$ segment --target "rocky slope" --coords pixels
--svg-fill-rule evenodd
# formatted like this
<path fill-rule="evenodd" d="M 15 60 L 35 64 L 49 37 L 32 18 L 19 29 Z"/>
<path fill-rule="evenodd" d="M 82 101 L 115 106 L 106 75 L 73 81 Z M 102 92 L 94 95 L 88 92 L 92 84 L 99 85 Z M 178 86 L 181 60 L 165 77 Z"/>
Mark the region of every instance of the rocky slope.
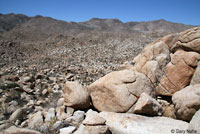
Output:
<path fill-rule="evenodd" d="M 50 37 L 44 41 L 48 43 L 43 46 L 39 45 L 39 41 L 31 46 L 36 49 L 40 50 L 33 56 L 31 50 L 27 45 L 31 40 L 25 40 L 23 46 L 21 43 L 22 38 L 20 36 L 19 42 L 5 40 L 8 33 L 2 35 L 4 47 L 14 48 L 10 51 L 25 50 L 27 55 L 30 54 L 31 59 L 29 66 L 22 67 L 19 60 L 19 67 L 5 68 L 1 68 L 0 77 L 0 91 L 1 97 L 0 104 L 0 133 L 11 134 L 38 134 L 42 133 L 47 134 L 54 134 L 58 133 L 63 134 L 151 134 L 187 133 L 199 133 L 200 86 L 199 80 L 200 76 L 199 70 L 200 66 L 200 27 L 196 27 L 180 33 L 174 33 L 158 39 L 149 44 L 135 57 L 135 53 L 131 55 L 134 50 L 133 44 L 126 43 L 130 41 L 137 41 L 142 38 L 153 37 L 141 32 L 132 37 L 131 35 L 104 33 L 99 32 L 97 37 L 86 42 L 87 39 L 85 34 L 74 37 L 70 36 L 58 35 Z M 95 18 L 96 24 L 89 22 L 79 25 L 95 27 L 98 24 Z M 59 57 L 61 61 L 65 58 L 70 66 L 57 64 L 63 62 L 58 62 Z M 128 56 L 123 58 L 118 56 L 118 52 L 125 51 Z M 103 48 L 100 43 L 107 42 L 106 46 L 111 48 L 109 49 Z M 122 22 L 113 19 L 111 22 L 117 25 Z M 64 49 L 71 45 L 75 49 Z M 48 51 L 42 49 L 44 46 L 48 47 Z M 88 50 L 95 52 L 96 53 L 88 53 Z M 44 63 L 42 56 L 47 59 Z M 105 21 L 106 24 L 110 24 L 110 21 Z M 48 69 L 42 68 L 45 64 Z M 64 42 L 68 44 L 63 47 Z M 92 42 L 99 43 L 99 46 Z M 12 43 L 19 43 L 18 46 Z M 42 63 L 37 63 L 36 59 Z M 40 52 L 44 53 L 41 57 Z M 142 49 L 142 46 L 136 50 Z M 17 55 L 12 57 L 16 59 Z M 97 70 L 94 74 L 94 68 Z M 42 34 L 42 38 L 46 38 Z M 9 54 L 9 50 L 5 52 Z M 90 62 L 82 62 L 87 60 Z M 22 61 L 28 59 L 24 58 Z M 124 61 L 129 60 L 129 62 Z"/>
<path fill-rule="evenodd" d="M 180 32 L 193 26 L 169 22 L 164 20 L 160 20 L 148 22 L 130 22 L 124 23 L 117 19 L 100 19 L 94 18 L 88 21 L 76 23 L 77 22 L 68 22 L 57 20 L 47 17 L 38 16 L 32 17 L 28 17 L 24 15 L 9 14 L 5 15 L 0 14 L 0 66 L 1 70 L 9 68 L 11 72 L 16 72 L 15 69 L 20 68 L 28 68 L 34 66 L 38 69 L 52 68 L 56 66 L 60 66 L 60 72 L 64 73 L 67 72 L 77 80 L 84 84 L 89 84 L 93 82 L 97 79 L 112 71 L 117 69 L 119 65 L 125 62 L 130 62 L 135 56 L 139 54 L 146 45 L 154 41 L 154 40 L 167 34 Z"/>

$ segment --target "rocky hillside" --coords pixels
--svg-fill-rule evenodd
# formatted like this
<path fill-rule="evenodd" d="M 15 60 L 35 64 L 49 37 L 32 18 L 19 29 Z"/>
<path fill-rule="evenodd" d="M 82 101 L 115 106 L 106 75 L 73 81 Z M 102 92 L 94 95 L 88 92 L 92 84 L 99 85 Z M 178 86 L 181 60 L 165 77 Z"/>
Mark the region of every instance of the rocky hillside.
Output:
<path fill-rule="evenodd" d="M 117 69 L 119 65 L 125 62 L 130 62 L 135 56 L 139 54 L 144 47 L 158 38 L 168 34 L 180 32 L 193 26 L 169 22 L 164 20 L 160 20 L 147 22 L 130 22 L 124 23 L 117 19 L 100 19 L 94 18 L 88 21 L 76 23 L 77 22 L 68 22 L 57 20 L 47 17 L 38 16 L 32 17 L 28 17 L 24 15 L 9 14 L 5 15 L 0 14 L 0 69 L 10 69 L 11 73 L 21 68 L 28 68 L 34 66 L 39 69 L 43 68 L 44 69 L 52 68 L 56 66 L 60 66 L 60 72 L 65 73 L 70 71 L 74 78 L 84 84 L 88 84 L 110 72 Z"/>
<path fill-rule="evenodd" d="M 158 39 L 147 45 L 142 45 L 135 46 L 141 38 L 152 40 L 152 34 L 148 35 L 141 32 L 135 31 L 139 34 L 115 34 L 108 32 L 91 35 L 92 38 L 86 38 L 86 34 L 73 36 L 61 35 L 55 35 L 44 40 L 46 44 L 42 44 L 42 40 L 37 42 L 28 40 L 21 42 L 22 38 L 15 42 L 10 38 L 10 42 L 6 39 L 7 33 L 2 34 L 4 48 L 9 47 L 12 53 L 7 50 L 4 54 L 14 54 L 20 51 L 24 56 L 18 57 L 20 62 L 16 61 L 17 66 L 12 66 L 12 68 L 1 68 L 0 77 L 0 92 L 1 96 L 0 105 L 0 134 L 87 134 L 158 134 L 181 133 L 200 133 L 200 68 L 200 27 L 196 27 L 182 32 L 168 35 Z M 37 49 L 38 53 L 33 54 L 27 45 L 32 45 L 32 50 Z M 117 25 L 122 22 L 113 19 L 111 22 Z M 12 63 L 18 55 L 17 54 L 11 59 L 7 58 Z M 25 58 L 28 54 L 33 59 L 29 61 Z M 23 60 L 31 63 L 21 66 Z M 85 25 L 98 25 L 88 22 L 81 25 Z M 57 65 L 54 63 L 62 63 L 66 66 Z M 134 51 L 138 51 L 145 46 L 143 50 L 139 53 Z M 107 41 L 106 47 L 101 45 Z M 120 58 L 118 52 L 126 52 L 121 54 Z M 64 59 L 70 66 L 64 64 Z M 42 68 L 38 66 L 46 66 L 46 68 Z M 110 21 L 106 22 L 106 24 L 110 24 Z M 127 54 L 123 59 L 123 54 Z M 52 64 L 57 66 L 51 67 Z M 93 72 L 95 68 L 97 72 Z M 138 54 L 135 58 L 136 52 Z"/>

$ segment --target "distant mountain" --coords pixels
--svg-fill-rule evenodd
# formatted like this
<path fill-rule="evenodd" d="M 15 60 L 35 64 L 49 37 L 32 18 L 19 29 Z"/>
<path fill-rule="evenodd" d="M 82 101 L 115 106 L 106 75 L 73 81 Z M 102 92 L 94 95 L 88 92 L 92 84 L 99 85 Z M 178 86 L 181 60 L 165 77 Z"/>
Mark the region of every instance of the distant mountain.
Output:
<path fill-rule="evenodd" d="M 6 39 L 13 40 L 19 40 L 17 39 L 24 40 L 42 40 L 46 39 L 50 36 L 58 34 L 69 35 L 76 35 L 81 33 L 92 32 L 96 32 L 119 33 L 123 33 L 125 34 L 141 32 L 144 33 L 155 33 L 159 34 L 164 35 L 172 33 L 180 32 L 193 27 L 194 26 L 175 23 L 163 20 L 159 20 L 143 22 L 130 22 L 124 23 L 117 19 L 101 19 L 95 18 L 88 20 L 90 21 L 75 23 L 77 22 L 67 22 L 58 20 L 48 17 L 37 16 L 33 17 L 28 17 L 24 15 L 12 14 L 2 15 L 1 13 L 0 18 L 0 34 L 4 34 L 3 35 Z"/>
<path fill-rule="evenodd" d="M 15 27 L 19 26 L 28 21 L 29 19 L 30 21 L 30 17 L 24 16 L 26 15 L 18 14 L 5 14 L 7 15 L 0 14 L 0 33 L 6 32 L 14 28 Z"/>
<path fill-rule="evenodd" d="M 167 34 L 180 32 L 190 28 L 195 27 L 191 25 L 188 25 L 177 23 L 170 22 L 162 19 L 159 20 L 143 22 L 137 22 L 139 23 L 132 22 L 125 23 L 129 25 L 132 23 L 133 23 L 133 24 L 134 25 L 129 27 L 133 30 L 135 30 L 143 32 L 152 32 L 165 33 Z"/>

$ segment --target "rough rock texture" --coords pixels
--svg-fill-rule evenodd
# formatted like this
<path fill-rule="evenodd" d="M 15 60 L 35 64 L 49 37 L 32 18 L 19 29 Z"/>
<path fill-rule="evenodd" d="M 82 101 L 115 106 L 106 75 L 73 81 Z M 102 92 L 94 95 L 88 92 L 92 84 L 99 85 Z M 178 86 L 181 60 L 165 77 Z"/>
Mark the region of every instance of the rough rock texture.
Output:
<path fill-rule="evenodd" d="M 98 115 L 98 112 L 94 111 L 90 109 L 91 110 L 88 110 L 87 114 L 86 112 L 86 117 L 84 121 L 82 123 L 85 125 L 104 125 L 105 123 L 105 119 L 104 119 Z"/>
<path fill-rule="evenodd" d="M 200 110 L 198 110 L 192 118 L 192 119 L 189 124 L 188 130 L 192 131 L 190 132 L 191 134 L 193 130 L 193 133 L 200 134 Z M 195 131 L 197 132 L 194 132 Z"/>
<path fill-rule="evenodd" d="M 40 128 L 43 124 L 44 123 L 43 118 L 43 113 L 40 111 L 38 111 L 38 112 L 34 114 L 29 118 L 28 125 L 29 128 Z"/>
<path fill-rule="evenodd" d="M 166 105 L 168 106 L 164 106 L 163 110 L 164 109 L 163 111 L 163 115 L 161 116 L 168 117 L 176 119 L 175 110 L 174 105 Z"/>
<path fill-rule="evenodd" d="M 149 78 L 156 88 L 157 95 L 172 96 L 175 92 L 180 90 L 185 87 L 189 84 L 194 73 L 198 62 L 200 59 L 199 45 L 200 43 L 200 28 L 198 27 L 182 32 L 183 33 L 174 34 L 161 38 L 146 46 L 143 50 L 138 56 L 133 59 L 133 65 L 132 69 L 144 74 Z M 195 81 L 199 81 L 196 78 Z"/>
<path fill-rule="evenodd" d="M 163 73 L 162 74 L 163 67 L 167 64 L 170 57 L 169 54 L 170 54 L 166 40 L 170 37 L 164 37 L 146 46 L 142 51 L 137 57 L 135 57 L 133 61 L 134 65 L 133 69 L 144 74 L 149 77 L 152 82 L 152 83 L 156 84 L 162 75 Z"/>
<path fill-rule="evenodd" d="M 180 33 L 180 35 L 177 42 L 175 44 L 171 49 L 174 51 L 180 48 L 187 50 L 194 51 L 198 53 L 200 53 L 200 27 L 195 27 L 197 28 L 190 29 Z"/>
<path fill-rule="evenodd" d="M 64 92 L 64 103 L 66 106 L 73 107 L 75 109 L 87 109 L 89 107 L 90 103 L 89 93 L 88 93 L 87 89 L 85 89 L 82 85 L 77 82 L 72 82 L 68 81 L 65 83 Z"/>
<path fill-rule="evenodd" d="M 191 79 L 195 70 L 194 67 L 196 67 L 199 59 L 200 59 L 200 54 L 199 54 L 195 52 L 187 52 L 183 50 L 178 50 L 173 54 L 171 54 L 171 62 L 167 64 L 165 71 L 165 73 L 160 82 L 160 83 L 156 89 L 156 93 L 159 95 L 167 95 L 171 96 L 172 95 L 176 92 L 189 85 Z"/>
<path fill-rule="evenodd" d="M 108 128 L 108 126 L 104 125 L 90 126 L 86 126 L 81 124 L 79 127 L 79 129 L 73 134 L 111 134 Z"/>
<path fill-rule="evenodd" d="M 198 65 L 195 71 L 191 81 L 190 85 L 200 84 L 200 62 L 198 62 Z"/>
<path fill-rule="evenodd" d="M 14 112 L 12 114 L 9 119 L 9 120 L 13 121 L 20 120 L 23 118 L 23 111 L 20 107 L 20 109 L 18 109 Z"/>
<path fill-rule="evenodd" d="M 162 115 L 162 110 L 163 112 L 162 106 L 154 99 L 145 93 L 142 93 L 140 96 L 140 97 L 136 103 L 135 105 L 134 112 L 134 113 L 138 114 L 153 115 Z"/>
<path fill-rule="evenodd" d="M 182 120 L 189 121 L 193 118 L 192 117 L 199 108 L 200 110 L 200 84 L 195 84 L 197 85 L 191 85 L 177 92 L 172 96 L 172 100 L 175 105 L 176 114 L 177 118 Z"/>
<path fill-rule="evenodd" d="M 105 112 L 101 112 L 100 115 L 102 117 L 106 120 L 106 124 L 109 128 L 112 133 L 113 134 L 156 134 L 170 134 L 172 129 L 176 129 L 183 130 L 187 128 L 188 127 L 188 123 L 183 121 L 171 119 L 172 118 L 160 117 L 147 117 L 133 114 L 121 113 Z"/>
<path fill-rule="evenodd" d="M 5 130 L 3 134 L 41 134 L 41 133 L 35 130 L 32 130 L 24 128 L 18 128 L 14 126 L 11 126 L 11 127 Z"/>
<path fill-rule="evenodd" d="M 82 121 L 83 121 L 85 116 L 85 112 L 83 111 L 77 110 L 79 111 L 74 112 L 73 116 L 70 117 L 65 120 L 66 121 L 69 123 L 71 123 L 75 125 L 80 125 Z"/>
<path fill-rule="evenodd" d="M 46 114 L 45 117 L 45 122 L 49 122 L 54 119 L 55 119 L 56 115 L 55 110 L 54 108 L 50 108 Z"/>
<path fill-rule="evenodd" d="M 102 111 L 124 112 L 126 112 L 131 108 L 132 108 L 135 103 L 141 94 L 142 93 L 144 92 L 151 96 L 155 95 L 154 94 L 150 80 L 144 75 L 140 73 L 130 70 L 121 70 L 123 71 L 118 71 L 112 72 L 101 78 L 93 83 L 88 87 L 92 100 L 94 106 L 97 110 Z"/>
<path fill-rule="evenodd" d="M 62 107 L 57 107 L 56 110 L 56 117 L 60 120 L 61 120 L 65 119 L 69 117 L 73 114 L 74 111 L 75 110 L 69 107 L 66 108 L 65 106 L 60 106 Z"/>

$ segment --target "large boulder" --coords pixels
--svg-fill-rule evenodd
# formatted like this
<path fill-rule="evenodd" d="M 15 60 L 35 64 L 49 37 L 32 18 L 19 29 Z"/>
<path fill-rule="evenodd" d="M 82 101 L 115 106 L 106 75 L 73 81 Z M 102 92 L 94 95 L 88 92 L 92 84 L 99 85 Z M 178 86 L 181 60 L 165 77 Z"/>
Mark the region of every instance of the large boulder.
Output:
<path fill-rule="evenodd" d="M 195 84 L 197 85 L 191 85 L 177 92 L 172 96 L 172 100 L 175 106 L 176 113 L 176 117 L 179 119 L 187 121 L 190 121 L 192 117 L 199 108 L 200 110 L 200 84 Z"/>
<path fill-rule="evenodd" d="M 187 52 L 183 50 L 178 50 L 173 54 L 171 54 L 171 62 L 167 64 L 165 71 L 165 73 L 156 89 L 156 93 L 159 95 L 164 95 L 171 96 L 176 92 L 189 85 L 191 79 L 195 70 L 194 68 L 197 66 L 198 61 L 200 58 L 200 54 L 199 54 L 195 52 Z"/>
<path fill-rule="evenodd" d="M 189 133 L 191 133 L 200 134 L 200 110 L 198 110 L 192 118 L 192 120 L 190 121 L 188 129 Z"/>
<path fill-rule="evenodd" d="M 80 83 L 71 81 L 67 81 L 65 84 L 64 89 L 64 103 L 66 106 L 73 107 L 75 109 L 85 109 L 89 108 L 90 104 L 90 99 L 89 94 L 86 88 L 83 87 Z"/>
<path fill-rule="evenodd" d="M 133 114 L 121 113 L 105 112 L 101 112 L 99 115 L 106 120 L 106 124 L 109 128 L 112 133 L 113 134 L 169 134 L 174 132 L 178 129 L 179 130 L 184 130 L 188 127 L 188 123 L 183 121 L 173 119 L 164 117 L 147 117 L 139 115 Z"/>
<path fill-rule="evenodd" d="M 96 81 L 90 85 L 89 85 L 88 89 L 90 93 L 94 107 L 98 110 L 101 111 L 124 112 L 126 112 L 130 110 L 133 106 L 142 93 L 144 92 L 151 96 L 154 96 L 154 91 L 152 87 L 152 85 L 149 79 L 143 74 L 130 70 L 123 70 L 121 71 L 115 71 L 110 73 Z"/>

